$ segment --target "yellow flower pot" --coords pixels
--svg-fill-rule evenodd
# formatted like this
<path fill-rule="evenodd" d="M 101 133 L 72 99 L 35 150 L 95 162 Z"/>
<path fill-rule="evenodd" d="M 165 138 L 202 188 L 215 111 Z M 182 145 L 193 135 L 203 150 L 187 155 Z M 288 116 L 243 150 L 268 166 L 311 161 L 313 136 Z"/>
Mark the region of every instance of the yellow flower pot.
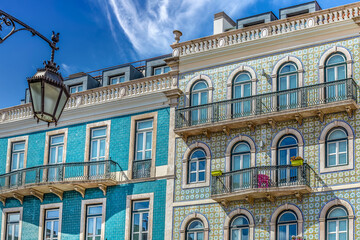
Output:
<path fill-rule="evenodd" d="M 303 161 L 305 160 L 301 159 L 298 159 L 296 160 L 292 160 L 291 163 L 292 166 L 299 166 L 303 165 Z"/>
<path fill-rule="evenodd" d="M 215 170 L 211 172 L 211 175 L 214 176 L 220 176 L 224 173 L 220 170 Z"/>

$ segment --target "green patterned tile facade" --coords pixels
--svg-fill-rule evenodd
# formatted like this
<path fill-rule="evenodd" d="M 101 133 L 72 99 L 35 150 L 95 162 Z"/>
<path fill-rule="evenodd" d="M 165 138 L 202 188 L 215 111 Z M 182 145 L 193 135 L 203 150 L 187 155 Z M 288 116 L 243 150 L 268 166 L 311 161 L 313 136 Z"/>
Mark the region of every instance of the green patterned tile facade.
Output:
<path fill-rule="evenodd" d="M 325 115 L 324 122 L 320 122 L 318 117 L 305 118 L 301 126 L 295 121 L 278 122 L 274 130 L 267 124 L 256 126 L 255 131 L 246 128 L 232 129 L 229 136 L 222 132 L 214 133 L 208 138 L 203 135 L 189 137 L 186 143 L 182 138 L 176 138 L 176 174 L 174 196 L 174 202 L 181 202 L 188 201 L 188 207 L 174 207 L 174 224 L 173 235 L 174 239 L 180 239 L 180 224 L 186 216 L 194 212 L 202 213 L 208 219 L 210 226 L 210 239 L 223 239 L 223 224 L 226 214 L 237 208 L 246 208 L 255 216 L 260 215 L 265 217 L 263 223 L 256 224 L 255 239 L 269 239 L 270 223 L 270 217 L 276 208 L 286 203 L 292 203 L 300 208 L 304 216 L 304 232 L 306 239 L 318 239 L 319 223 L 319 211 L 324 204 L 333 198 L 343 198 L 350 202 L 355 209 L 356 215 L 360 210 L 360 190 L 352 190 L 332 191 L 305 195 L 302 202 L 293 197 L 286 197 L 278 198 L 275 203 L 264 200 L 256 200 L 253 206 L 244 201 L 233 202 L 226 208 L 219 204 L 197 205 L 191 206 L 195 200 L 211 199 L 211 187 L 206 187 L 182 189 L 183 173 L 183 162 L 184 153 L 191 144 L 197 142 L 205 143 L 210 149 L 212 154 L 211 163 L 211 170 L 220 170 L 225 171 L 225 150 L 232 139 L 240 135 L 246 135 L 254 141 L 256 146 L 256 166 L 271 166 L 271 144 L 275 135 L 286 127 L 295 129 L 301 134 L 304 141 L 304 159 L 318 174 L 320 166 L 319 138 L 322 131 L 326 126 L 336 120 L 343 121 L 351 127 L 354 134 L 354 146 L 349 146 L 354 148 L 354 169 L 343 171 L 319 174 L 324 183 L 329 186 L 333 186 L 356 183 L 360 182 L 360 115 L 357 111 L 351 119 L 345 112 L 333 114 Z M 256 90 L 258 94 L 271 92 L 271 84 L 261 75 L 263 68 L 267 74 L 271 74 L 276 63 L 281 59 L 287 56 L 295 57 L 302 62 L 304 70 L 304 86 L 315 84 L 319 82 L 318 64 L 323 53 L 334 46 L 341 46 L 349 50 L 352 56 L 353 64 L 353 79 L 360 85 L 359 62 L 359 38 L 351 38 L 345 40 L 321 45 L 317 45 L 292 51 L 247 60 L 187 73 L 181 74 L 179 84 L 180 89 L 185 92 L 188 82 L 193 78 L 202 74 L 207 75 L 211 80 L 214 88 L 213 93 L 213 102 L 227 99 L 227 80 L 232 71 L 240 66 L 248 66 L 255 70 L 257 77 Z M 354 239 L 360 239 L 360 226 L 356 226 Z M 185 106 L 184 95 L 180 99 L 180 106 Z M 260 148 L 260 142 L 264 142 L 264 147 Z"/>

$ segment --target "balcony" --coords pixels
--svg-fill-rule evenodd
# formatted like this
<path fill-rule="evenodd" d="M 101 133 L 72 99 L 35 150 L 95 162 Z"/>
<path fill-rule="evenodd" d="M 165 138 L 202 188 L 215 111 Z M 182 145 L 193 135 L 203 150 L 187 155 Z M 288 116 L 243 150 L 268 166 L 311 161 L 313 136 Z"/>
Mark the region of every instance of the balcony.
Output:
<path fill-rule="evenodd" d="M 225 173 L 220 176 L 212 177 L 211 188 L 211 197 L 215 200 L 224 204 L 226 204 L 230 201 L 241 200 L 245 200 L 252 204 L 255 199 L 266 198 L 271 201 L 275 201 L 276 197 L 294 195 L 301 200 L 301 195 L 312 192 L 311 183 L 311 175 L 313 171 L 307 163 L 301 166 L 282 165 L 280 166 L 262 166 L 244 169 Z"/>
<path fill-rule="evenodd" d="M 116 185 L 120 178 L 125 177 L 120 170 L 117 163 L 111 160 L 104 160 L 106 161 L 82 162 L 77 162 L 47 165 L 28 168 L 15 171 L 0 175 L 0 199 L 3 203 L 5 205 L 6 198 L 12 197 L 17 199 L 22 203 L 24 196 L 34 196 L 38 198 L 42 201 L 45 193 L 52 193 L 56 195 L 61 199 L 64 191 L 69 191 L 74 190 L 78 192 L 84 197 L 86 188 L 100 188 L 106 195 L 106 187 Z M 120 176 L 118 173 L 120 171 Z"/>
<path fill-rule="evenodd" d="M 144 178 L 149 178 L 151 174 L 151 159 L 147 159 L 143 160 L 135 160 L 133 163 L 133 170 L 132 175 L 133 179 Z"/>
<path fill-rule="evenodd" d="M 254 126 L 269 123 L 274 129 L 277 121 L 296 120 L 301 126 L 303 118 L 318 116 L 322 122 L 325 114 L 347 111 L 346 112 L 351 117 L 354 110 L 358 108 L 358 86 L 353 79 L 345 79 L 332 82 L 328 82 L 287 90 L 257 95 L 248 97 L 217 102 L 196 106 L 181 108 L 176 110 L 176 127 L 175 132 L 186 138 L 192 135 L 204 134 L 208 135 L 211 132 L 225 131 L 228 135 L 231 128 L 249 127 L 252 131 L 256 127 Z"/>

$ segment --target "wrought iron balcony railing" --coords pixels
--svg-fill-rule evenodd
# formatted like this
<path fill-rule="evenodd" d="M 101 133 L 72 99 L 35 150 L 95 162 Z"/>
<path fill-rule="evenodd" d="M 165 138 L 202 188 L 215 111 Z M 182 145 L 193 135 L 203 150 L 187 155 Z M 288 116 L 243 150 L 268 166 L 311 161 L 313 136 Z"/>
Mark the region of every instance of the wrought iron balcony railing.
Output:
<path fill-rule="evenodd" d="M 316 107 L 327 104 L 335 103 L 347 100 L 353 100 L 356 104 L 358 100 L 358 86 L 353 79 L 346 79 L 323 83 L 292 89 L 242 98 L 223 101 L 207 104 L 182 108 L 176 110 L 176 129 L 206 124 L 219 122 L 227 120 L 236 119 L 254 116 L 255 117 L 278 112 L 281 113 L 288 111 Z"/>
<path fill-rule="evenodd" d="M 28 168 L 15 171 L 0 175 L 0 193 L 11 191 L 12 189 L 16 189 L 48 184 L 79 183 L 88 182 L 117 181 L 117 163 L 111 160 L 107 160 L 103 161 L 83 162 L 76 162 L 56 164 L 52 164 Z"/>
<path fill-rule="evenodd" d="M 243 190 L 266 191 L 273 189 L 279 192 L 279 187 L 293 187 L 304 186 L 311 187 L 310 176 L 312 170 L 308 164 L 304 163 L 303 165 L 299 166 L 284 165 L 272 166 L 262 166 L 249 168 L 230 172 L 227 172 L 220 176 L 212 177 L 211 194 L 213 195 L 224 195 L 239 192 L 246 192 Z"/>
<path fill-rule="evenodd" d="M 151 159 L 146 159 L 144 160 L 137 160 L 133 161 L 133 170 L 132 175 L 133 179 L 143 178 L 147 178 L 150 177 L 151 173 Z"/>

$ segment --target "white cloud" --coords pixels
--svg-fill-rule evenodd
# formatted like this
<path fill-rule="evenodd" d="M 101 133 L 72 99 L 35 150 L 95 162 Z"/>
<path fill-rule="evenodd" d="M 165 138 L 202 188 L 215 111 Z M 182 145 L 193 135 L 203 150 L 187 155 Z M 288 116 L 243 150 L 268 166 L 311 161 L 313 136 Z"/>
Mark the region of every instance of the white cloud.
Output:
<path fill-rule="evenodd" d="M 259 0 L 236 1 L 232 0 L 225 0 L 221 1 L 215 0 L 124 0 L 98 0 L 99 5 L 102 9 L 108 20 L 114 39 L 117 39 L 119 33 L 118 29 L 122 29 L 138 54 L 147 57 L 171 52 L 170 44 L 175 40 L 172 31 L 176 29 L 183 31 L 184 38 L 189 39 L 211 34 L 211 32 L 204 33 L 203 28 L 212 29 L 212 18 L 213 14 L 224 10 L 228 15 L 239 14 L 239 12 Z"/>

